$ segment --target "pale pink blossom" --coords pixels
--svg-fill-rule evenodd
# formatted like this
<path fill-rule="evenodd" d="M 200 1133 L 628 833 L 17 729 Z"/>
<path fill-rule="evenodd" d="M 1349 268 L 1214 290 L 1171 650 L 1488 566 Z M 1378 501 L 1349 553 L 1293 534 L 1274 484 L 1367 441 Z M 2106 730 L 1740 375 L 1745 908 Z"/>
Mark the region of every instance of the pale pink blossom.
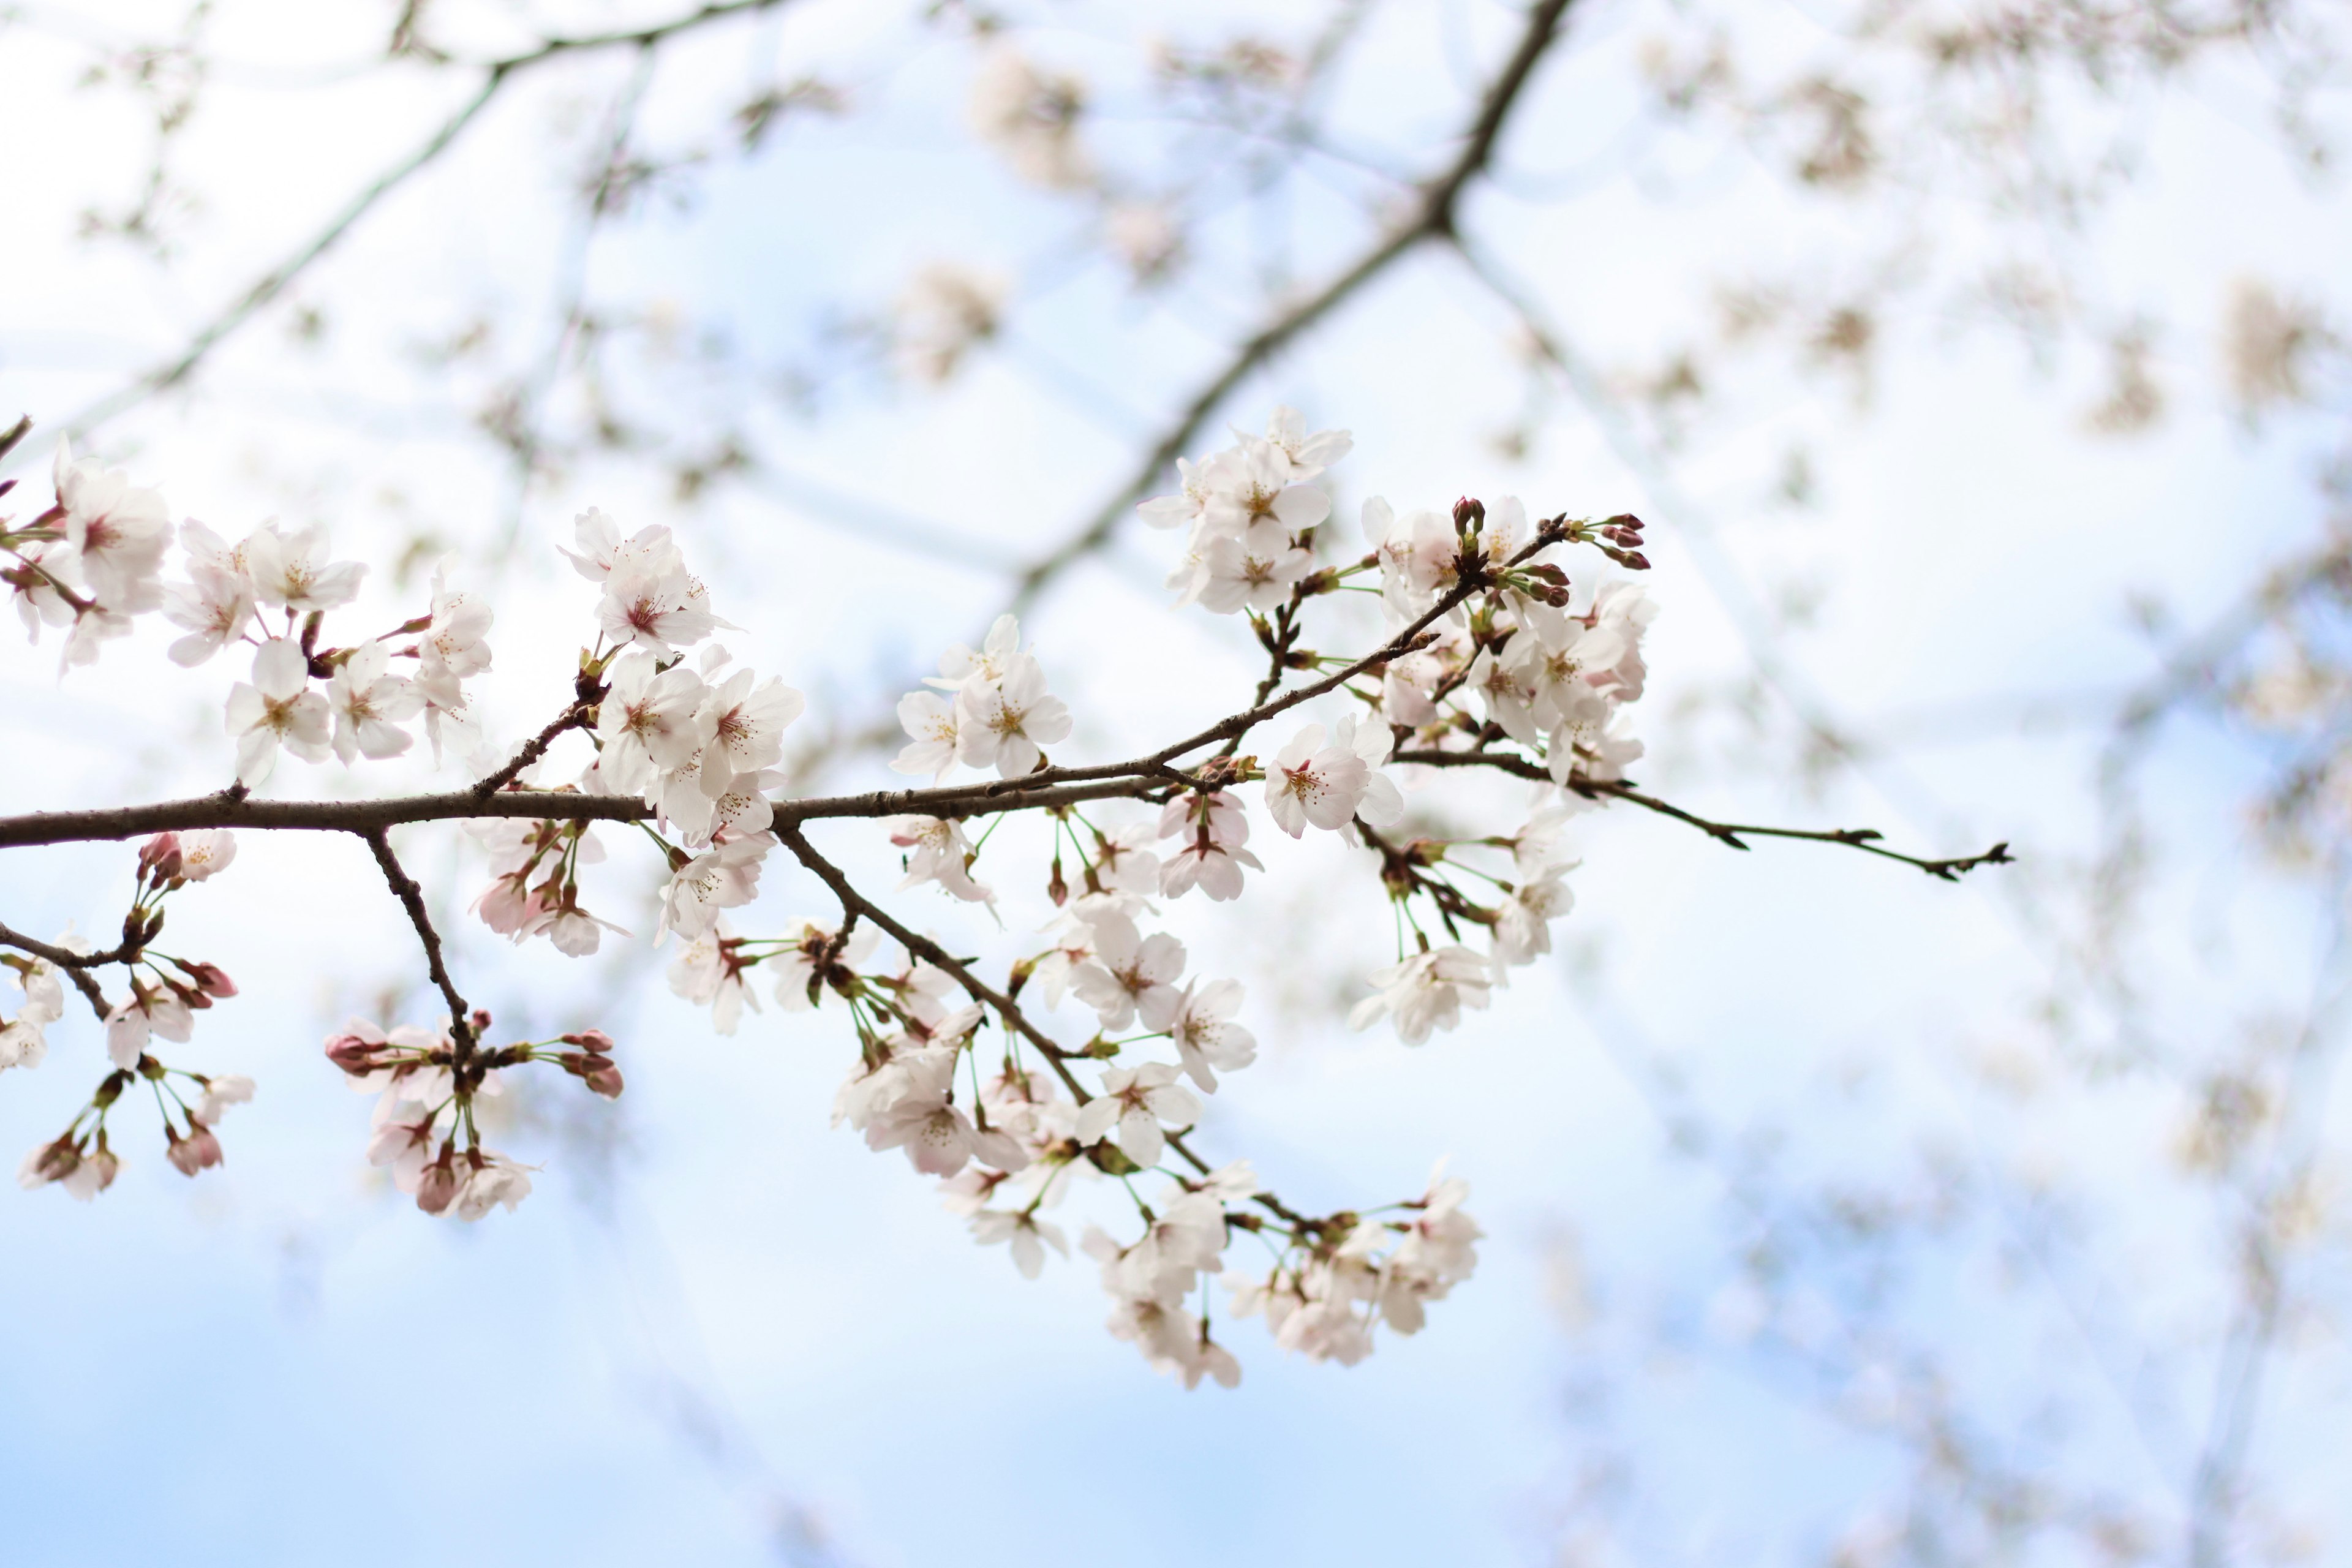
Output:
<path fill-rule="evenodd" d="M 362 563 L 329 562 L 325 531 L 316 526 L 283 534 L 272 525 L 265 525 L 243 542 L 242 553 L 257 600 L 263 605 L 280 606 L 296 615 L 337 607 L 355 600 L 367 568 Z"/>
<path fill-rule="evenodd" d="M 898 885 L 901 889 L 933 881 L 958 899 L 977 902 L 993 902 L 994 891 L 971 879 L 967 866 L 974 851 L 956 821 L 919 816 L 902 816 L 887 819 L 885 826 L 891 843 L 909 851 L 906 858 L 906 878 Z"/>
<path fill-rule="evenodd" d="M 1423 1044 L 1433 1029 L 1452 1030 L 1458 1023 L 1463 1007 L 1484 1008 L 1487 1004 L 1493 974 L 1487 960 L 1465 946 L 1452 944 L 1416 953 L 1370 977 L 1380 991 L 1357 1004 L 1349 1015 L 1349 1027 L 1360 1031 L 1385 1015 L 1391 1017 L 1400 1038 L 1407 1045 Z"/>
<path fill-rule="evenodd" d="M 960 724 L 957 703 L 930 691 L 916 691 L 902 698 L 898 707 L 898 717 L 911 741 L 889 764 L 895 772 L 910 774 L 932 773 L 935 782 L 943 781 L 956 764 L 960 750 Z"/>
<path fill-rule="evenodd" d="M 1181 999 L 1174 983 L 1181 979 L 1186 963 L 1182 942 L 1167 933 L 1142 934 L 1132 921 L 1114 909 L 1101 909 L 1094 916 L 1093 956 L 1072 972 L 1071 986 L 1080 1000 L 1096 1010 L 1103 1031 L 1121 1031 L 1139 1016 L 1146 1030 L 1157 1033 L 1166 1028 Z"/>
<path fill-rule="evenodd" d="M 362 644 L 336 670 L 327 695 L 336 721 L 332 744 L 337 755 L 348 765 L 362 753 L 375 760 L 404 753 L 414 738 L 399 727 L 400 722 L 417 714 L 425 700 L 410 680 L 387 674 L 389 653 L 382 642 Z"/>
<path fill-rule="evenodd" d="M 1218 1089 L 1215 1069 L 1235 1070 L 1249 1065 L 1255 1059 L 1256 1043 L 1252 1032 L 1231 1021 L 1241 1006 L 1244 990 L 1239 980 L 1224 979 L 1195 983 L 1184 990 L 1165 1026 L 1179 1053 L 1182 1071 L 1205 1093 Z"/>
<path fill-rule="evenodd" d="M 1199 1116 L 1202 1103 L 1192 1093 L 1176 1083 L 1178 1068 L 1156 1062 L 1131 1068 L 1110 1067 L 1104 1073 L 1103 1092 L 1080 1110 L 1075 1135 L 1081 1144 L 1095 1144 L 1110 1134 L 1132 1162 L 1146 1168 L 1156 1165 L 1166 1151 L 1164 1126 L 1189 1127 Z"/>
<path fill-rule="evenodd" d="M 1033 772 L 1041 762 L 1041 748 L 1067 738 L 1073 724 L 1066 705 L 1046 691 L 1043 670 L 1032 656 L 1015 656 L 998 682 L 971 681 L 958 695 L 959 755 L 963 762 L 976 767 L 995 766 L 1002 777 L 1013 778 Z"/>
<path fill-rule="evenodd" d="M 308 659 L 292 639 L 268 640 L 255 653 L 252 683 L 236 683 L 227 699 L 227 731 L 237 738 L 237 779 L 249 789 L 259 786 L 273 771 L 280 746 L 306 761 L 322 761 L 328 755 L 331 710 L 325 697 L 309 689 Z"/>

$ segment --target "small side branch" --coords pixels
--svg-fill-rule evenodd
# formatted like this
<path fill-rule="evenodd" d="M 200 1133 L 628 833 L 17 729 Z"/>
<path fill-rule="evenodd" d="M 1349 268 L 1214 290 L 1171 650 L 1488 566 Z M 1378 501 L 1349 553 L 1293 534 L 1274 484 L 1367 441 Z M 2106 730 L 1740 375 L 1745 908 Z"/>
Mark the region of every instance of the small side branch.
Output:
<path fill-rule="evenodd" d="M 1572 777 L 1566 787 L 1590 800 L 1621 800 L 1695 827 L 1733 849 L 1748 851 L 1748 837 L 1768 837 L 1836 844 L 1910 866 L 1948 882 L 1979 866 L 2014 863 L 2005 840 L 1973 857 L 1936 859 L 1916 857 L 1889 848 L 1878 842 L 1884 836 L 1876 829 L 1806 829 L 1764 825 L 1724 823 L 1706 818 L 1624 784 Z M 1396 753 L 1391 761 L 1436 767 L 1483 767 L 1533 780 L 1551 782 L 1549 771 L 1534 761 L 1509 753 L 1414 751 Z"/>
<path fill-rule="evenodd" d="M 0 923 L 0 944 L 15 947 L 44 959 L 63 972 L 86 999 L 101 1022 L 110 1015 L 111 1008 L 96 979 L 88 972 L 92 968 L 136 958 L 138 950 L 127 944 L 109 952 L 84 955 L 30 937 Z"/>
<path fill-rule="evenodd" d="M 392 849 L 385 831 L 377 829 L 358 834 L 368 844 L 391 889 L 404 908 L 423 946 L 430 977 L 445 999 L 450 1013 L 450 1031 L 459 1068 L 466 1064 L 474 1044 L 470 1009 L 456 988 L 444 962 L 442 942 L 425 907 L 421 886 L 407 875 Z"/>

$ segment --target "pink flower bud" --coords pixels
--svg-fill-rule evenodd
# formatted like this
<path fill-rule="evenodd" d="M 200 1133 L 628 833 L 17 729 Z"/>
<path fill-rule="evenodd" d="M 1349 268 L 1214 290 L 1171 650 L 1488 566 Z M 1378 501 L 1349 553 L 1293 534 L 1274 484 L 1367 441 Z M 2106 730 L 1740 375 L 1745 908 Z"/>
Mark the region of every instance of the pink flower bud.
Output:
<path fill-rule="evenodd" d="M 138 863 L 142 876 L 152 874 L 156 881 L 165 881 L 180 875 L 183 858 L 178 835 L 167 831 L 149 840 L 141 849 Z"/>
<path fill-rule="evenodd" d="M 326 1052 L 329 1059 L 348 1074 L 357 1077 L 365 1075 L 374 1069 L 380 1045 L 367 1041 L 356 1036 L 344 1035 L 332 1037 L 327 1042 Z"/>
<path fill-rule="evenodd" d="M 623 1091 L 623 1076 L 619 1068 L 608 1059 L 602 1059 L 603 1065 L 593 1068 L 583 1075 L 583 1082 L 593 1092 L 608 1099 L 617 1099 Z"/>
<path fill-rule="evenodd" d="M 192 1122 L 193 1132 L 183 1139 L 167 1126 L 167 1161 L 184 1175 L 194 1178 L 202 1169 L 222 1163 L 223 1155 L 219 1143 L 210 1130 L 201 1122 Z"/>
<path fill-rule="evenodd" d="M 593 1028 L 580 1032 L 564 1034 L 559 1037 L 564 1043 L 581 1047 L 593 1053 L 603 1055 L 609 1054 L 617 1048 L 615 1043 L 604 1030 Z"/>
<path fill-rule="evenodd" d="M 212 963 L 201 962 L 175 961 L 184 973 L 187 973 L 203 992 L 212 996 L 226 998 L 238 994 L 237 986 L 225 972 Z"/>
<path fill-rule="evenodd" d="M 451 1151 L 446 1147 L 440 1158 L 425 1168 L 420 1179 L 415 1196 L 416 1205 L 425 1214 L 437 1215 L 446 1211 L 457 1195 L 460 1183 L 451 1163 Z"/>

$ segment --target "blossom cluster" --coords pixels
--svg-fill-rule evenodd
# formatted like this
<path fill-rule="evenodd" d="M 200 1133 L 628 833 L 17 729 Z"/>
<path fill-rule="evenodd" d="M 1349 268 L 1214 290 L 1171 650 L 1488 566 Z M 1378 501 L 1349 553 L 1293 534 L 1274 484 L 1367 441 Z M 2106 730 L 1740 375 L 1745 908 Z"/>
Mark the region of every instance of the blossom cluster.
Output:
<path fill-rule="evenodd" d="M 1180 469 L 1181 491 L 1143 503 L 1144 521 L 1186 532 L 1170 587 L 1178 605 L 1244 618 L 1270 665 L 1253 707 L 1127 765 L 1057 766 L 1076 720 L 1013 616 L 998 618 L 978 647 L 954 646 L 897 710 L 908 741 L 889 765 L 919 785 L 814 814 L 867 818 L 898 859 L 901 893 L 929 889 L 1003 929 L 1025 882 L 981 869 L 998 827 L 1017 813 L 1051 826 L 1046 905 L 992 985 L 980 962 L 899 923 L 808 843 L 783 771 L 785 733 L 806 706 L 798 690 L 734 664 L 714 637 L 729 629 L 669 531 L 582 513 L 567 557 L 596 594 L 572 691 L 553 722 L 473 786 L 478 800 L 522 790 L 524 812 L 467 821 L 489 864 L 472 911 L 494 932 L 581 958 L 630 931 L 586 908 L 581 871 L 609 858 L 593 821 L 622 822 L 659 847 L 662 878 L 653 941 L 678 938 L 667 982 L 729 1035 L 770 995 L 783 1011 L 843 1016 L 857 1046 L 833 1121 L 931 1178 L 982 1245 L 1003 1245 L 1024 1275 L 1078 1246 L 1098 1267 L 1114 1332 L 1187 1385 L 1238 1379 L 1238 1363 L 1210 1333 L 1212 1289 L 1225 1289 L 1229 1317 L 1260 1316 L 1285 1349 L 1345 1363 L 1368 1353 L 1377 1327 L 1408 1335 L 1475 1265 L 1478 1234 L 1456 1177 L 1385 1208 L 1309 1214 L 1268 1189 L 1246 1159 L 1212 1164 L 1192 1146 L 1213 1099 L 1258 1058 L 1240 978 L 1199 971 L 1166 909 L 1196 890 L 1213 906 L 1236 901 L 1266 867 L 1250 847 L 1255 809 L 1290 840 L 1321 836 L 1363 863 L 1397 912 L 1397 952 L 1351 1014 L 1420 1046 L 1551 947 L 1550 924 L 1571 908 L 1563 824 L 1614 787 L 1640 750 L 1620 710 L 1642 695 L 1647 599 L 1622 581 L 1582 590 L 1550 556 L 1575 544 L 1641 570 L 1639 521 L 1534 521 L 1515 498 L 1399 514 L 1377 498 L 1363 507 L 1361 554 L 1339 545 L 1323 477 L 1353 441 L 1278 408 L 1264 432 Z M 238 800 L 270 779 L 278 752 L 352 763 L 404 753 L 420 716 L 435 753 L 489 756 L 461 682 L 489 668 L 489 607 L 436 577 L 424 615 L 340 647 L 321 628 L 359 596 L 363 568 L 333 559 L 320 531 L 259 526 L 234 546 L 193 519 L 177 525 L 185 580 L 162 581 L 172 528 L 158 495 L 59 448 L 57 506 L 26 529 L 0 528 L 20 611 L 33 629 L 69 624 L 69 665 L 151 608 L 184 630 L 170 657 L 195 667 L 235 642 L 253 648 L 252 678 L 226 696 Z M 218 968 L 156 950 L 165 896 L 228 865 L 236 844 L 226 830 L 190 829 L 150 840 L 117 951 L 70 945 L 8 961 L 26 1000 L 0 1027 L 0 1067 L 37 1065 L 64 1007 L 63 963 L 103 1015 L 112 1070 L 64 1136 L 33 1152 L 25 1177 L 89 1195 L 114 1179 L 105 1116 L 132 1081 L 155 1083 L 172 1163 L 192 1173 L 221 1159 L 213 1123 L 253 1086 L 164 1066 L 152 1046 L 190 1039 L 195 1013 L 236 992 Z M 533 1168 L 486 1146 L 478 1113 L 518 1068 L 551 1064 L 606 1098 L 623 1088 L 611 1038 L 597 1030 L 493 1046 L 488 1014 L 462 1003 L 424 904 L 378 826 L 361 827 L 417 929 L 446 1012 L 425 1026 L 352 1021 L 325 1048 L 355 1088 L 376 1095 L 368 1156 L 424 1212 L 476 1220 L 530 1194 Z M 1411 794 L 1466 765 L 1523 780 L 1539 797 L 1517 831 L 1457 838 L 1403 832 Z M 784 847 L 840 903 L 762 935 L 749 928 L 767 858 Z M 1340 657 L 1305 646 L 1310 610 L 1359 608 L 1373 651 Z M 1055 1217 L 1083 1187 L 1133 1208 L 1133 1226 Z M 107 1001 L 85 971 L 121 965 L 127 998 Z M 1227 1258 L 1244 1232 L 1268 1249 L 1265 1268 Z"/>

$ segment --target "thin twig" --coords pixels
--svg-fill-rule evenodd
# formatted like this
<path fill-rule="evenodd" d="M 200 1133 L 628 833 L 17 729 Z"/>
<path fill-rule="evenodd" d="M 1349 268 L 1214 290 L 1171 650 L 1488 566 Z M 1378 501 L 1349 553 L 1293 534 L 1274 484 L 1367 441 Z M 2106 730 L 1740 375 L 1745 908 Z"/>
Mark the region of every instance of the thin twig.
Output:
<path fill-rule="evenodd" d="M 424 948 L 430 977 L 442 994 L 450 1011 L 450 1032 L 455 1047 L 455 1068 L 463 1069 L 471 1055 L 474 1039 L 469 1007 L 456 988 L 444 962 L 442 942 L 425 904 L 421 887 L 406 874 L 390 846 L 386 833 L 380 827 L 357 834 L 367 843 L 394 893 L 403 904 Z"/>
<path fill-rule="evenodd" d="M 101 1022 L 110 1016 L 112 1009 L 97 980 L 88 972 L 90 968 L 135 959 L 138 950 L 127 944 L 107 952 L 85 955 L 24 935 L 0 923 L 0 944 L 13 946 L 40 957 L 61 970 L 85 997 Z"/>
<path fill-rule="evenodd" d="M 1748 851 L 1747 837 L 1759 837 L 1836 844 L 1914 867 L 1948 882 L 1981 865 L 2014 863 L 2005 841 L 1976 856 L 1942 859 L 1923 858 L 1890 849 L 1876 842 L 1884 836 L 1876 829 L 1803 829 L 1763 825 L 1719 823 L 1646 794 L 1622 781 L 1598 781 L 1572 774 L 1565 787 L 1589 799 L 1618 799 L 1686 824 L 1734 849 Z M 1443 768 L 1485 767 L 1527 779 L 1552 783 L 1552 775 L 1543 764 L 1514 753 L 1489 752 L 1460 752 L 1425 750 L 1396 752 L 1391 762 Z"/>

